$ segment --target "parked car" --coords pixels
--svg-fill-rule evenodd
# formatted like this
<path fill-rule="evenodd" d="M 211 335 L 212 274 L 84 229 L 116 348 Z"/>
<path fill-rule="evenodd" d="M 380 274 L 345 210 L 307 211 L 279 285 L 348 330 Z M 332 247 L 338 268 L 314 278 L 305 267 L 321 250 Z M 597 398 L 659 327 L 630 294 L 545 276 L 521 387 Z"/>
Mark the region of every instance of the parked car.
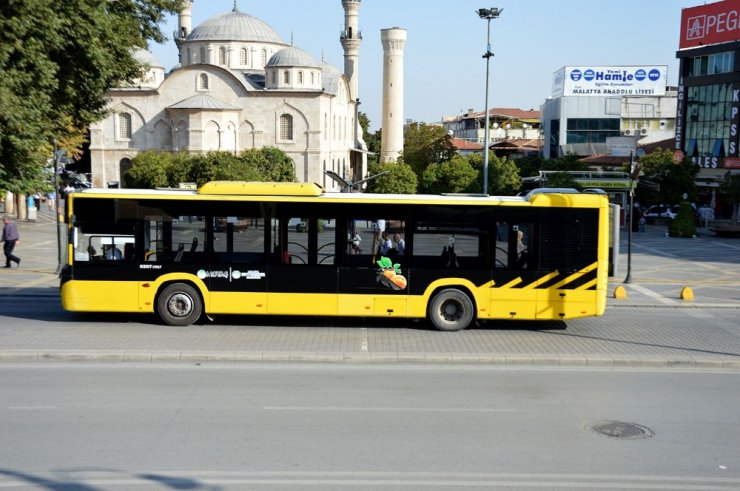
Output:
<path fill-rule="evenodd" d="M 667 218 L 673 220 L 678 215 L 679 205 L 673 205 L 671 206 L 667 205 L 654 205 L 647 208 L 643 214 L 646 219 Z"/>

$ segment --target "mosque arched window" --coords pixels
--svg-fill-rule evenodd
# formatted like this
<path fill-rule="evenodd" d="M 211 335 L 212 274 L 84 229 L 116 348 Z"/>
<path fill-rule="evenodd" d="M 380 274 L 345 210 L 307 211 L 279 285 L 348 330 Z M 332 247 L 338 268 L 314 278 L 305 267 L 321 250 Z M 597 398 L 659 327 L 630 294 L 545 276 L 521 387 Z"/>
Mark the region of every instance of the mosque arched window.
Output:
<path fill-rule="evenodd" d="M 241 48 L 240 53 L 240 62 L 242 66 L 247 66 L 248 64 L 248 50 L 245 48 Z"/>
<path fill-rule="evenodd" d="M 303 71 L 299 71 L 298 74 L 298 79 L 297 83 L 300 85 L 303 85 L 304 77 Z"/>
<path fill-rule="evenodd" d="M 276 71 L 272 71 L 272 84 L 275 85 L 277 84 L 277 71 L 275 70 Z"/>
<path fill-rule="evenodd" d="M 206 51 L 204 47 L 201 47 L 199 51 L 200 51 L 200 56 L 199 63 L 207 63 L 208 60 L 206 58 Z"/>
<path fill-rule="evenodd" d="M 209 82 L 208 75 L 205 73 L 200 73 L 198 77 L 198 89 L 201 90 L 206 91 L 204 90 L 209 90 Z"/>
<path fill-rule="evenodd" d="M 267 62 L 267 51 L 266 49 L 262 49 L 261 54 L 262 66 L 265 66 Z"/>
<path fill-rule="evenodd" d="M 127 113 L 119 113 L 118 117 L 119 129 L 119 138 L 124 139 L 132 139 L 132 119 L 131 114 Z"/>
<path fill-rule="evenodd" d="M 283 83 L 286 84 L 290 84 L 290 72 L 287 70 L 286 69 L 283 73 Z"/>
<path fill-rule="evenodd" d="M 311 72 L 311 84 L 312 86 L 315 85 L 315 73 L 313 72 Z"/>
<path fill-rule="evenodd" d="M 289 114 L 284 114 L 280 116 L 280 139 L 292 141 L 293 139 L 293 117 Z"/>
<path fill-rule="evenodd" d="M 218 59 L 219 65 L 225 65 L 226 63 L 226 48 L 224 47 L 220 47 L 218 53 L 219 58 Z"/>

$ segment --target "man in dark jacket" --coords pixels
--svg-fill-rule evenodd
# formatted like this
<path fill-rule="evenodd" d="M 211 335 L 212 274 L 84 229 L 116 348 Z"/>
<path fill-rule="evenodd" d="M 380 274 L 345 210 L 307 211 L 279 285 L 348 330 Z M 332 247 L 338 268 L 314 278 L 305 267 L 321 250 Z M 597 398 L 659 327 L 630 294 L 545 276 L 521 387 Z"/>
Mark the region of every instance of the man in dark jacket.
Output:
<path fill-rule="evenodd" d="M 3 248 L 6 259 L 6 263 L 5 268 L 11 268 L 11 261 L 16 263 L 20 266 L 21 259 L 12 253 L 16 243 L 20 242 L 19 236 L 16 224 L 11 221 L 10 217 L 4 215 L 3 220 L 4 226 L 2 236 L 2 240 L 4 244 Z"/>

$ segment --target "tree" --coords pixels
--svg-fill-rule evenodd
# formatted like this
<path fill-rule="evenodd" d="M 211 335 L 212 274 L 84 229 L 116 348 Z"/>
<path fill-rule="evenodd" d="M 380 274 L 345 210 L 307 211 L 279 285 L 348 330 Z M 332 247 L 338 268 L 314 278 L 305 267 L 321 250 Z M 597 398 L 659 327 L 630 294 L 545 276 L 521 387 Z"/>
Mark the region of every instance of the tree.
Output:
<path fill-rule="evenodd" d="M 162 42 L 165 38 L 159 26 L 165 15 L 178 12 L 180 0 L 126 0 L 110 1 L 88 0 L 4 0 L 0 5 L 0 162 L 0 187 L 19 192 L 31 190 L 38 185 L 46 161 L 51 155 L 51 141 L 71 137 L 74 132 L 103 117 L 107 107 L 106 90 L 133 80 L 143 74 L 143 68 L 134 57 L 134 48 L 145 48 L 149 40 Z"/>
<path fill-rule="evenodd" d="M 366 113 L 359 112 L 358 117 L 360 126 L 361 126 L 363 134 L 363 139 L 367 145 L 367 149 L 372 152 L 379 153 L 381 146 L 381 131 L 380 129 L 373 133 L 371 133 L 369 129 L 371 121 L 370 120 Z"/>
<path fill-rule="evenodd" d="M 388 162 L 381 164 L 376 162 L 368 164 L 368 174 L 372 176 L 387 172 L 367 182 L 367 192 L 371 193 L 394 194 L 412 194 L 416 193 L 417 189 L 418 180 L 416 175 L 409 165 L 400 160 L 396 162 Z"/>
<path fill-rule="evenodd" d="M 404 139 L 403 161 L 410 166 L 420 179 L 425 169 L 431 164 L 449 161 L 456 153 L 450 136 L 443 127 L 426 125 L 425 123 L 417 123 L 409 126 L 405 134 Z"/>
<path fill-rule="evenodd" d="M 489 194 L 496 195 L 515 195 L 521 188 L 521 179 L 519 174 L 519 170 L 514 161 L 509 160 L 505 157 L 499 157 L 489 151 L 488 186 Z M 477 170 L 478 174 L 468 191 L 471 192 L 482 192 L 483 172 L 483 155 L 479 154 L 472 154 L 467 157 L 473 168 Z"/>
<path fill-rule="evenodd" d="M 466 158 L 456 154 L 451 160 L 444 162 L 432 164 L 425 169 L 422 178 L 422 191 L 433 194 L 466 192 L 474 185 L 474 181 L 480 176 L 477 171 Z"/>
<path fill-rule="evenodd" d="M 132 159 L 132 167 L 125 173 L 126 186 L 141 188 L 176 187 L 183 182 L 194 182 L 199 186 L 211 181 L 221 180 L 248 181 L 291 182 L 295 180 L 293 161 L 283 152 L 277 148 L 266 147 L 266 148 L 245 150 L 238 157 L 229 152 L 213 151 L 203 155 L 190 155 L 186 153 L 173 154 L 168 152 L 149 151 L 140 153 Z"/>
<path fill-rule="evenodd" d="M 247 149 L 240 153 L 238 158 L 246 164 L 259 172 L 260 176 L 258 180 L 274 182 L 291 182 L 295 181 L 295 166 L 293 160 L 284 152 L 274 147 L 265 147 L 258 149 Z"/>
<path fill-rule="evenodd" d="M 638 196 L 643 204 L 652 204 L 656 203 L 667 204 L 675 204 L 685 199 L 682 195 L 686 194 L 686 200 L 692 202 L 696 200 L 697 190 L 695 178 L 699 168 L 688 158 L 676 163 L 672 152 L 667 149 L 658 149 L 644 156 L 639 159 L 645 180 L 653 182 L 659 185 L 660 191 L 654 191 L 638 188 Z"/>
<path fill-rule="evenodd" d="M 174 160 L 172 154 L 164 152 L 148 151 L 136 155 L 132 160 L 132 166 L 125 174 L 124 179 L 128 187 L 149 189 L 159 187 L 170 187 L 170 168 L 173 164 Z"/>
<path fill-rule="evenodd" d="M 720 186 L 720 194 L 732 207 L 732 220 L 737 223 L 738 219 L 738 208 L 740 205 L 740 175 L 731 175 L 727 174 L 724 181 Z"/>

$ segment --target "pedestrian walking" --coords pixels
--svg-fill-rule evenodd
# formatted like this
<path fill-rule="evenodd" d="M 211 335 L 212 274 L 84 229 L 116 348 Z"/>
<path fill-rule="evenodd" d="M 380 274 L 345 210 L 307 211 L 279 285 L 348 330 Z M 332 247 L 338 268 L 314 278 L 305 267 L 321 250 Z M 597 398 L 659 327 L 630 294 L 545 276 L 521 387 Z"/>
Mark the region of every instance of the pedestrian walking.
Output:
<path fill-rule="evenodd" d="M 47 200 L 48 210 L 50 211 L 54 211 L 55 207 L 56 193 L 55 191 L 51 191 L 47 193 Z"/>
<path fill-rule="evenodd" d="M 11 268 L 11 262 L 16 262 L 19 267 L 20 265 L 21 259 L 13 254 L 13 250 L 17 242 L 20 242 L 17 226 L 7 215 L 3 217 L 4 228 L 3 226 L 2 238 L 4 254 L 6 258 L 6 263 L 5 268 Z"/>

